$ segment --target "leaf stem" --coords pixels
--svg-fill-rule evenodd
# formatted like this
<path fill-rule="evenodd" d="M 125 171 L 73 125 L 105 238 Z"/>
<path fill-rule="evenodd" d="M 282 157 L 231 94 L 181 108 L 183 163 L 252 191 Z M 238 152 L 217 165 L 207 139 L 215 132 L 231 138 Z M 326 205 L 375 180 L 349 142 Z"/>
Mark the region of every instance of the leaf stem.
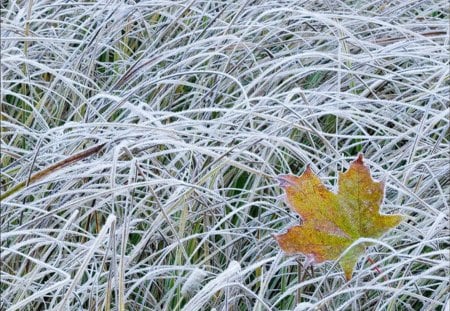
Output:
<path fill-rule="evenodd" d="M 381 269 L 377 266 L 373 266 L 375 267 L 373 268 L 377 273 L 381 275 L 382 273 Z M 368 256 L 368 258 L 367 256 L 369 262 L 373 265 L 375 264 L 375 262 L 372 258 Z M 384 276 L 384 280 L 387 281 L 388 281 L 387 276 Z"/>

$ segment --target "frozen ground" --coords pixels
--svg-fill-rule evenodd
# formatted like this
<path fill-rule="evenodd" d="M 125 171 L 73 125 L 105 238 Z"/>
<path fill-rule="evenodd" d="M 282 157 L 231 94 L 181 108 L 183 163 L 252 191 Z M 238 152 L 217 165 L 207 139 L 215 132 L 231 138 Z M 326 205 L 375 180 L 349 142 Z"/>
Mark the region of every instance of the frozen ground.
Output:
<path fill-rule="evenodd" d="M 28 1 L 2 3 L 1 46 L 2 135 L 1 268 L 2 309 L 9 310 L 294 310 L 442 310 L 449 301 L 449 106 L 449 10 L 447 1 L 135 1 Z M 407 219 L 366 251 L 349 283 L 338 266 L 331 262 L 303 270 L 304 257 L 284 257 L 272 236 L 299 221 L 283 202 L 282 193 L 274 178 L 279 174 L 301 174 L 307 163 L 333 189 L 338 171 L 343 171 L 359 152 L 363 152 L 375 178 L 385 180 L 386 190 L 383 213 L 403 213 Z"/>

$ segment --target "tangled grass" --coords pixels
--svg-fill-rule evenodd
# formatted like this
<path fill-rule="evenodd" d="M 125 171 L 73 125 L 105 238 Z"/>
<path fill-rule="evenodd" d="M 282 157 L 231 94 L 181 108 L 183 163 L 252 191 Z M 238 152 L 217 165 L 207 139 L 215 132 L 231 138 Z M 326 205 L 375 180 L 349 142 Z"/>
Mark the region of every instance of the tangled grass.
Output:
<path fill-rule="evenodd" d="M 1 13 L 1 97 L 1 170 L 2 174 L 1 229 L 1 309 L 8 310 L 308 310 L 443 310 L 449 307 L 449 113 L 449 13 L 447 1 L 269 1 L 93 1 L 32 0 L 4 2 Z M 300 174 L 308 163 L 333 189 L 338 171 L 345 169 L 358 152 L 363 152 L 375 178 L 385 180 L 386 190 L 383 213 L 402 213 L 407 219 L 366 251 L 349 283 L 344 278 L 341 269 L 331 262 L 307 269 L 302 258 L 284 257 L 271 235 L 298 221 L 285 205 L 274 177 L 280 174 Z"/>

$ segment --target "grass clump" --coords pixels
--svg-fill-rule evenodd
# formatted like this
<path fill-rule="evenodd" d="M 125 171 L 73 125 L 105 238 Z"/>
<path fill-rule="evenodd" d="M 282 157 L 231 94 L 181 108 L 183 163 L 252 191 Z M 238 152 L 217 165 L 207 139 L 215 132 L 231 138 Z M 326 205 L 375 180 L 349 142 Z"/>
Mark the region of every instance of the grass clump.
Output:
<path fill-rule="evenodd" d="M 449 64 L 448 3 L 444 1 L 259 1 L 124 2 L 120 1 L 69 2 L 57 1 L 10 1 L 2 5 L 1 52 L 2 129 L 1 274 L 2 308 L 9 310 L 238 310 L 443 310 L 449 303 L 448 132 Z M 297 259 L 284 257 L 271 236 L 297 221 L 280 199 L 281 191 L 273 178 L 279 174 L 301 173 L 307 163 L 332 187 L 338 173 L 359 152 L 363 152 L 376 178 L 386 180 L 385 212 L 406 214 L 408 219 L 365 253 L 352 280 L 346 283 L 340 270 L 329 263 L 315 267 L 314 273 L 299 281 Z"/>

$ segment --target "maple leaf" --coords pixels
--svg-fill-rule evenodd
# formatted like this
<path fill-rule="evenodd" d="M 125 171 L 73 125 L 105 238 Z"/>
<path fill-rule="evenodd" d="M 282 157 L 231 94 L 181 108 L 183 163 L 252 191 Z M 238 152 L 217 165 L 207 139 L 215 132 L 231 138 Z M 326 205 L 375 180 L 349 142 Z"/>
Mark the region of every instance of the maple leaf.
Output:
<path fill-rule="evenodd" d="M 336 194 L 329 190 L 311 170 L 309 166 L 301 176 L 285 175 L 279 177 L 280 186 L 284 188 L 288 205 L 301 216 L 303 224 L 289 228 L 285 234 L 274 235 L 281 249 L 288 255 L 303 254 L 313 257 L 314 262 L 319 263 L 329 260 L 335 260 L 355 241 L 360 238 L 378 238 L 390 229 L 398 225 L 402 219 L 402 215 L 384 215 L 379 212 L 384 193 L 384 183 L 373 181 L 369 170 L 364 164 L 361 153 L 345 173 L 339 173 L 338 190 Z M 353 269 L 359 257 L 365 250 L 366 243 L 351 248 L 339 261 L 348 281 L 351 277 Z"/>

